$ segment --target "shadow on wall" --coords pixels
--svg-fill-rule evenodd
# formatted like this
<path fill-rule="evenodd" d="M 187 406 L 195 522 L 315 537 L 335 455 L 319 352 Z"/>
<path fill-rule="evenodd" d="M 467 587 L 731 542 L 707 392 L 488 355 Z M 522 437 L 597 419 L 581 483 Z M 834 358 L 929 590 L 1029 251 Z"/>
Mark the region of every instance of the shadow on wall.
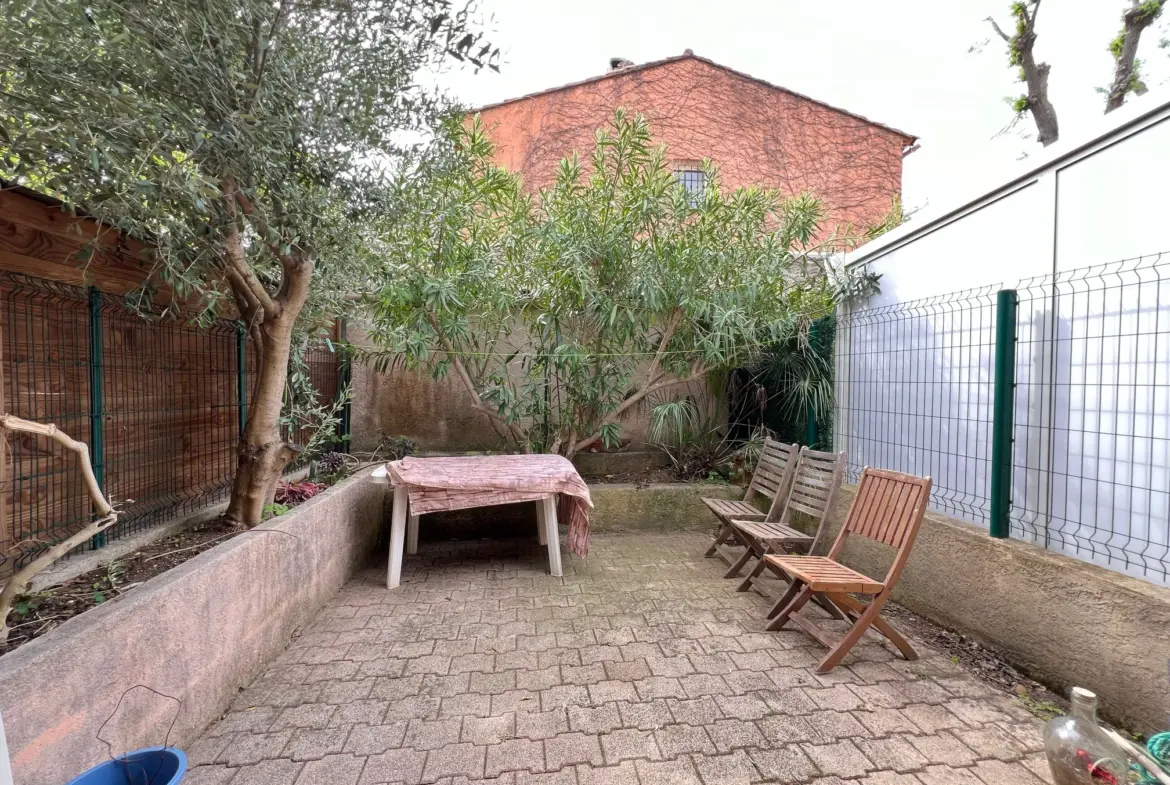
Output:
<path fill-rule="evenodd" d="M 1077 278 L 1022 287 L 1017 346 L 1012 536 L 1165 585 L 1169 583 L 1170 543 L 1170 389 L 1162 381 L 1170 368 L 1170 328 L 1158 316 L 1170 294 L 1170 281 L 1140 278 L 1137 271 L 1119 272 L 1106 281 Z"/>
<path fill-rule="evenodd" d="M 373 451 L 384 437 L 403 435 L 415 440 L 426 450 L 479 451 L 500 449 L 503 441 L 487 417 L 472 410 L 472 398 L 453 375 L 438 380 L 425 373 L 419 373 L 399 368 L 380 374 L 370 365 L 354 364 L 352 375 L 351 449 L 358 452 Z"/>
<path fill-rule="evenodd" d="M 842 317 L 838 323 L 835 448 L 849 451 L 848 479 L 855 483 L 862 467 L 886 468 L 934 478 L 931 505 L 973 522 L 986 524 L 989 487 L 994 340 L 994 292 L 979 291 L 933 300 L 882 307 Z"/>
<path fill-rule="evenodd" d="M 414 439 L 423 450 L 459 452 L 500 450 L 505 444 L 487 416 L 473 410 L 471 396 L 453 373 L 439 379 L 433 378 L 426 370 L 412 371 L 398 367 L 380 374 L 371 365 L 355 363 L 352 370 L 352 400 L 350 440 L 351 449 L 356 452 L 374 451 L 383 438 L 400 435 Z M 638 450 L 645 445 L 649 430 L 650 404 L 636 407 L 622 421 L 622 438 Z M 670 395 L 707 395 L 706 385 L 701 381 L 668 389 Z M 371 345 L 359 333 L 350 340 L 359 345 Z"/>

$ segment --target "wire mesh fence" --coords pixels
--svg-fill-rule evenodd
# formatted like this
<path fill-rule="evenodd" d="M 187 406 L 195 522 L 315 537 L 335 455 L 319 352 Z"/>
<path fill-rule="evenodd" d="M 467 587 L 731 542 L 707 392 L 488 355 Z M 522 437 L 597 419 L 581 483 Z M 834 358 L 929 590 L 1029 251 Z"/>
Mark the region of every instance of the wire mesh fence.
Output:
<path fill-rule="evenodd" d="M 89 323 L 83 291 L 80 300 L 74 288 L 17 276 L 0 277 L 3 340 L 0 361 L 0 410 L 31 420 L 54 423 L 77 440 L 91 443 L 89 343 Z M 4 461 L 7 491 L 0 493 L 0 551 L 10 556 L 0 570 L 19 564 L 37 550 L 48 530 L 43 523 L 50 520 L 54 529 L 72 532 L 89 519 L 90 507 L 79 475 L 68 457 L 32 435 L 22 434 L 0 441 L 0 461 Z"/>
<path fill-rule="evenodd" d="M 1011 533 L 1016 537 L 1165 584 L 1170 576 L 1170 313 L 1170 255 L 1154 255 L 1023 281 L 1019 287 Z"/>
<path fill-rule="evenodd" d="M 256 379 L 254 352 L 234 321 L 199 326 L 177 318 L 143 316 L 119 297 L 5 272 L 0 278 L 0 410 L 19 417 L 52 424 L 89 445 L 96 477 L 122 512 L 118 525 L 93 545 L 128 534 L 227 497 L 234 475 L 241 425 L 241 384 L 245 409 Z M 0 577 L 11 572 L 48 545 L 70 534 L 91 517 L 89 503 L 72 458 L 43 441 L 23 434 L 6 439 L 0 459 Z M 305 354 L 309 380 L 321 400 L 330 401 L 339 393 L 339 357 L 329 345 L 308 347 Z M 305 428 L 288 434 L 295 439 L 309 436 Z"/>
<path fill-rule="evenodd" d="M 835 345 L 836 393 L 834 445 L 849 452 L 846 476 L 855 483 L 865 465 L 933 476 L 932 503 L 936 508 L 978 523 L 987 521 L 992 387 L 991 361 L 994 349 L 995 291 L 988 288 L 839 315 Z"/>
<path fill-rule="evenodd" d="M 1170 312 L 1170 254 L 1148 256 L 1026 280 L 1015 286 L 1016 318 L 997 325 L 995 287 L 849 313 L 839 316 L 836 340 L 836 401 L 834 445 L 849 452 L 849 475 L 854 481 L 864 465 L 933 476 L 932 507 L 972 522 L 986 525 L 995 514 L 990 503 L 993 425 L 1007 418 L 1012 436 L 1010 457 L 1001 462 L 1010 477 L 1010 502 L 1002 528 L 1016 538 L 1159 583 L 1170 583 Z M 1003 346 L 1015 351 L 1005 409 L 994 408 L 996 329 L 1005 330 Z"/>

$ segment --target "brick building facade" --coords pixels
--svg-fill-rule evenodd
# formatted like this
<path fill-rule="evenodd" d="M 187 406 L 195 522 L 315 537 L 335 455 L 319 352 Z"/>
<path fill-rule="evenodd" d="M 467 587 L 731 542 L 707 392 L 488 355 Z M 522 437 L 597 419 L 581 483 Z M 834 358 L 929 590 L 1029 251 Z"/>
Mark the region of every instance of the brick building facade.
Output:
<path fill-rule="evenodd" d="M 666 145 L 668 159 L 684 181 L 697 177 L 698 162 L 708 157 L 720 168 L 725 188 L 756 184 L 775 187 L 788 196 L 808 190 L 818 195 L 828 207 L 827 231 L 844 222 L 860 228 L 880 221 L 901 191 L 902 159 L 917 137 L 714 63 L 687 50 L 683 55 L 638 65 L 614 59 L 610 71 L 589 79 L 486 106 L 478 110 L 497 147 L 496 163 L 523 174 L 528 187 L 536 189 L 552 182 L 558 161 L 575 150 L 585 156 L 593 147 L 595 129 L 608 123 L 619 106 L 645 114 L 657 139 Z"/>

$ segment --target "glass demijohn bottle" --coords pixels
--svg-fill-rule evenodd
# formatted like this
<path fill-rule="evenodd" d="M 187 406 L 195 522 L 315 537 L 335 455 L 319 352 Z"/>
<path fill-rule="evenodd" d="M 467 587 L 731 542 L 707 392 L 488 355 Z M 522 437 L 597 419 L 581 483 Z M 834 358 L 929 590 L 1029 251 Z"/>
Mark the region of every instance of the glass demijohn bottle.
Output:
<path fill-rule="evenodd" d="M 1124 752 L 1099 726 L 1096 718 L 1097 696 L 1091 691 L 1075 686 L 1071 693 L 1071 709 L 1070 714 L 1054 718 L 1047 723 L 1044 734 L 1046 754 L 1055 785 L 1126 785 L 1128 765 Z"/>

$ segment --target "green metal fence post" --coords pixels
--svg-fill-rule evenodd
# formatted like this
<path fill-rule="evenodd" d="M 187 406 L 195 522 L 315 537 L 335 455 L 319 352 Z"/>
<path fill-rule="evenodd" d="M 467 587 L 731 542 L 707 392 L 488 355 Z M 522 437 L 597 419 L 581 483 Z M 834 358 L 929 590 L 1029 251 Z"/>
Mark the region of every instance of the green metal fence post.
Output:
<path fill-rule="evenodd" d="M 347 323 L 346 319 L 339 319 L 338 333 L 341 355 L 341 361 L 339 365 L 338 394 L 345 396 L 342 406 L 339 427 L 341 443 L 340 450 L 345 453 L 350 452 L 349 441 L 351 422 L 351 405 L 350 388 L 352 376 L 352 361 L 347 342 Z"/>
<path fill-rule="evenodd" d="M 89 364 L 89 407 L 91 464 L 96 481 L 103 494 L 106 490 L 104 474 L 104 427 L 103 364 L 104 348 L 101 303 L 101 292 L 95 287 L 90 286 L 88 290 Z M 106 535 L 104 531 L 91 539 L 91 547 L 100 548 L 106 544 Z"/>
<path fill-rule="evenodd" d="M 240 440 L 244 438 L 247 419 L 247 394 L 246 371 L 246 333 L 243 323 L 237 323 L 237 398 L 238 432 Z"/>
<path fill-rule="evenodd" d="M 994 394 L 992 420 L 991 481 L 989 526 L 991 537 L 1008 538 L 1010 529 L 1014 398 L 1016 361 L 1016 338 L 1018 295 L 1016 291 L 1006 289 L 998 291 L 996 307 L 996 328 L 994 370 Z"/>

